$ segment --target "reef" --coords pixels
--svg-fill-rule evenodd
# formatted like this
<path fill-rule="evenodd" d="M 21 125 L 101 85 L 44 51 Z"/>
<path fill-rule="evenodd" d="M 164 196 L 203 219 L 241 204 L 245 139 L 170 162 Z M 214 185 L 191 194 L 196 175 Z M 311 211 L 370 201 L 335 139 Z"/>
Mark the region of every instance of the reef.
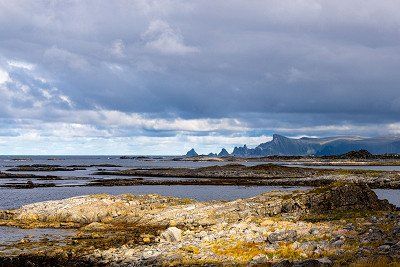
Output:
<path fill-rule="evenodd" d="M 67 228 L 76 230 L 73 235 L 56 240 L 41 239 L 34 240 L 27 237 L 13 244 L 3 245 L 0 254 L 0 265 L 13 264 L 23 266 L 28 262 L 33 266 L 210 266 L 329 266 L 338 265 L 371 266 L 390 264 L 400 266 L 400 212 L 385 200 L 380 200 L 366 184 L 349 184 L 336 182 L 328 186 L 302 191 L 277 191 L 265 193 L 251 198 L 228 201 L 199 202 L 194 200 L 156 195 L 94 195 L 30 204 L 17 209 L 0 211 L 0 226 L 27 228 Z"/>

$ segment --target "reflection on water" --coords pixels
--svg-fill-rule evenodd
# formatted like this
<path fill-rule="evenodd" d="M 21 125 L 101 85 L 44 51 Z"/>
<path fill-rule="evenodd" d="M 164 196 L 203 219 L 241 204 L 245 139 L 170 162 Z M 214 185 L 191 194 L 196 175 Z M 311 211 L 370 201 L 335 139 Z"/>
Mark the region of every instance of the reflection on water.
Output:
<path fill-rule="evenodd" d="M 250 186 L 252 187 L 238 186 L 229 186 L 177 185 L 166 186 L 164 185 L 159 186 L 155 185 L 146 186 L 145 184 L 140 186 L 125 186 L 103 187 L 62 187 L 44 188 L 22 189 L 0 189 L 0 209 L 8 209 L 17 208 L 23 205 L 42 201 L 63 199 L 76 196 L 94 194 L 106 193 L 116 195 L 128 193 L 135 194 L 158 194 L 162 195 L 196 199 L 200 201 L 219 200 L 231 200 L 250 197 L 266 192 L 276 190 L 293 190 L 306 189 L 306 187 Z"/>
<path fill-rule="evenodd" d="M 49 240 L 56 240 L 60 239 L 64 237 L 73 235 L 75 232 L 74 230 L 66 229 L 51 229 L 47 228 L 27 229 L 23 229 L 19 228 L 11 227 L 0 226 L 0 245 L 8 245 L 14 242 L 19 241 L 22 239 L 28 239 L 31 241 L 37 241 L 42 238 L 46 238 Z"/>
<path fill-rule="evenodd" d="M 94 194 L 106 193 L 116 195 L 128 193 L 135 194 L 158 194 L 162 195 L 196 199 L 200 201 L 221 200 L 232 200 L 240 198 L 248 198 L 266 192 L 277 190 L 304 190 L 308 187 L 290 187 L 268 186 L 252 186 L 248 187 L 242 186 L 217 186 L 195 185 L 173 185 L 169 186 L 161 185 L 160 186 L 154 185 L 147 186 L 142 184 L 141 186 L 125 186 L 103 187 L 59 187 L 47 188 L 19 189 L 0 189 L 0 209 L 8 209 L 17 208 L 23 205 L 42 201 L 63 199 L 76 196 Z M 374 190 L 381 199 L 387 199 L 393 204 L 400 207 L 400 190 L 383 189 Z"/>
<path fill-rule="evenodd" d="M 65 198 L 82 195 L 102 193 L 117 194 L 129 193 L 136 194 L 145 194 L 154 193 L 182 197 L 194 198 L 201 201 L 213 200 L 215 199 L 230 200 L 249 197 L 268 191 L 282 189 L 282 187 L 261 186 L 257 187 L 227 186 L 190 186 L 176 185 L 174 186 L 129 186 L 107 187 L 63 187 L 24 189 L 16 189 L 0 188 L 0 209 L 16 208 L 26 204 L 35 202 Z M 21 165 L 27 165 L 40 164 L 65 166 L 78 165 L 94 165 L 111 164 L 120 166 L 122 167 L 89 167 L 85 170 L 81 170 L 60 172 L 16 172 L 19 173 L 29 173 L 37 175 L 52 175 L 61 176 L 66 180 L 59 180 L 55 181 L 49 180 L 21 179 L 0 179 L 0 184 L 11 183 L 25 183 L 29 180 L 39 183 L 55 183 L 59 186 L 81 185 L 87 183 L 91 179 L 129 178 L 130 177 L 97 176 L 91 175 L 99 169 L 104 169 L 109 170 L 135 168 L 159 168 L 182 167 L 194 168 L 218 165 L 232 164 L 232 162 L 208 162 L 174 161 L 172 157 L 156 157 L 143 159 L 122 159 L 118 156 L 5 156 L 0 156 L 0 172 L 9 168 Z M 357 169 L 380 170 L 390 171 L 393 170 L 400 171 L 400 166 L 307 166 L 314 168 L 345 169 Z M 381 189 L 375 190 L 380 197 L 388 199 L 392 203 L 400 207 L 399 190 L 386 190 Z M 239 162 L 237 163 L 249 166 L 263 164 L 267 162 Z M 288 164 L 281 162 L 274 162 L 277 164 Z M 308 167 L 300 165 L 289 165 L 293 166 Z M 85 177 L 89 179 L 76 180 Z M 155 178 L 158 179 L 166 179 L 168 178 Z M 155 179 L 149 177 L 146 179 Z M 172 177 L 168 179 L 176 179 Z"/>
<path fill-rule="evenodd" d="M 320 165 L 310 165 L 292 164 L 284 164 L 285 166 L 294 167 L 312 168 L 321 169 L 339 169 L 358 170 L 367 170 L 386 171 L 400 171 L 400 166 L 346 166 L 340 165 L 336 166 Z"/>
<path fill-rule="evenodd" d="M 397 206 L 398 207 L 400 207 L 400 190 L 398 189 L 374 189 L 374 191 L 380 199 L 385 199 L 389 200 L 389 202 Z"/>

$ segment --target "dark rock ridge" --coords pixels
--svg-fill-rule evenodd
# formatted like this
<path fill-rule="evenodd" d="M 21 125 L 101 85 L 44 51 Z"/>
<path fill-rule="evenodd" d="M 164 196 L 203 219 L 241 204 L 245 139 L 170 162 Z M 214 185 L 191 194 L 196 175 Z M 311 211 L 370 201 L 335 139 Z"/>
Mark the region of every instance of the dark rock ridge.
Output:
<path fill-rule="evenodd" d="M 197 153 L 193 148 L 187 152 L 186 155 L 188 157 L 194 157 L 199 155 Z"/>
<path fill-rule="evenodd" d="M 218 155 L 220 157 L 226 157 L 230 155 L 228 151 L 224 148 L 223 148 Z"/>
<path fill-rule="evenodd" d="M 274 134 L 272 140 L 268 142 L 259 145 L 253 149 L 249 148 L 245 145 L 242 147 L 235 147 L 231 156 L 241 157 L 282 155 L 293 156 L 298 156 L 313 155 L 320 156 L 341 155 L 353 151 L 366 150 L 373 154 L 389 154 L 400 153 L 400 137 L 394 136 L 368 138 L 353 136 L 344 136 L 320 138 L 311 138 L 305 137 L 297 139 L 291 138 L 276 134 Z M 364 158 L 369 156 L 365 153 L 361 153 Z"/>

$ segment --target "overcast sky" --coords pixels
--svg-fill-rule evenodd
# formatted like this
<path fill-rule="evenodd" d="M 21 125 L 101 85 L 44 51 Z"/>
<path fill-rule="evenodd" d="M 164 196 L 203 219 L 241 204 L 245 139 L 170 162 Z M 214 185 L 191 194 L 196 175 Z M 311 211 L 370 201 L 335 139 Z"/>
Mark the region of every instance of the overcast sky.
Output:
<path fill-rule="evenodd" d="M 176 0 L 50 1 L 18 1 L 0 0 L 0 154 L 182 154 L 192 147 L 201 152 L 216 152 L 225 146 L 230 152 L 234 146 L 246 144 L 252 146 L 270 140 L 272 132 L 291 136 L 361 135 L 366 136 L 400 134 L 400 0 L 338 0 L 332 1 L 316 0 L 180 1 Z"/>

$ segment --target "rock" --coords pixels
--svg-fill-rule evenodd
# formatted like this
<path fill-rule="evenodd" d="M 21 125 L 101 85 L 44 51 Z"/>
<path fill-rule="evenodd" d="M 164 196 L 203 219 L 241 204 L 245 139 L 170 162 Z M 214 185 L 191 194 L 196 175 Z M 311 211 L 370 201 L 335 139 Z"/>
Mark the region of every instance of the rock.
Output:
<path fill-rule="evenodd" d="M 396 208 L 386 201 L 379 200 L 376 194 L 365 184 L 341 184 L 314 190 L 315 194 L 309 194 L 309 198 L 304 205 L 308 207 L 311 211 L 316 212 L 342 211 L 355 210 L 393 210 Z"/>
<path fill-rule="evenodd" d="M 351 231 L 355 229 L 354 225 L 351 223 L 347 224 L 344 228 L 346 230 L 347 230 Z"/>
<path fill-rule="evenodd" d="M 282 261 L 281 261 L 277 263 L 272 265 L 272 267 L 292 267 L 293 265 L 293 263 L 288 260 L 284 260 Z"/>
<path fill-rule="evenodd" d="M 177 242 L 181 241 L 182 235 L 181 237 L 182 232 L 181 230 L 175 227 L 170 227 L 162 233 L 161 236 L 162 239 L 168 242 Z"/>
<path fill-rule="evenodd" d="M 269 260 L 268 256 L 266 255 L 258 255 L 254 257 L 253 257 L 250 263 L 250 265 L 261 266 L 266 264 Z"/>
<path fill-rule="evenodd" d="M 361 241 L 363 243 L 367 243 L 379 241 L 384 240 L 385 236 L 382 230 L 375 228 L 371 228 L 373 229 L 369 229 L 369 231 L 365 234 L 362 236 Z"/>
<path fill-rule="evenodd" d="M 290 266 L 295 267 L 326 267 L 331 266 L 333 265 L 332 261 L 327 258 L 323 258 L 319 259 L 311 259 L 300 262 L 295 263 L 292 265 Z"/>
<path fill-rule="evenodd" d="M 228 151 L 224 148 L 223 148 L 218 155 L 220 157 L 226 157 L 230 155 Z"/>
<path fill-rule="evenodd" d="M 395 227 L 393 230 L 393 235 L 396 236 L 400 236 L 400 227 Z"/>
<path fill-rule="evenodd" d="M 108 228 L 109 227 L 105 224 L 96 222 L 92 222 L 94 223 L 91 223 L 87 225 L 86 226 L 81 228 L 82 230 L 87 231 L 95 231 L 104 230 Z"/>
<path fill-rule="evenodd" d="M 187 152 L 186 155 L 188 157 L 194 157 L 198 156 L 198 154 L 193 148 Z"/>
<path fill-rule="evenodd" d="M 340 247 L 344 245 L 344 241 L 340 239 L 335 241 L 332 243 L 332 246 L 336 247 Z"/>
<path fill-rule="evenodd" d="M 315 235 L 319 234 L 319 230 L 316 228 L 311 228 L 309 231 L 309 232 L 311 235 Z"/>
<path fill-rule="evenodd" d="M 159 251 L 149 250 L 145 250 L 147 251 L 143 251 L 142 256 L 142 257 L 144 260 L 148 260 L 156 258 L 161 254 Z"/>
<path fill-rule="evenodd" d="M 282 231 L 277 231 L 273 233 L 268 236 L 268 241 L 271 243 L 275 243 L 281 241 L 289 242 L 293 242 L 297 237 L 297 231 L 295 230 L 287 230 L 289 231 L 284 230 Z"/>
<path fill-rule="evenodd" d="M 383 252 L 385 252 L 389 250 L 390 250 L 391 247 L 388 245 L 382 245 L 378 247 L 379 250 Z"/>

